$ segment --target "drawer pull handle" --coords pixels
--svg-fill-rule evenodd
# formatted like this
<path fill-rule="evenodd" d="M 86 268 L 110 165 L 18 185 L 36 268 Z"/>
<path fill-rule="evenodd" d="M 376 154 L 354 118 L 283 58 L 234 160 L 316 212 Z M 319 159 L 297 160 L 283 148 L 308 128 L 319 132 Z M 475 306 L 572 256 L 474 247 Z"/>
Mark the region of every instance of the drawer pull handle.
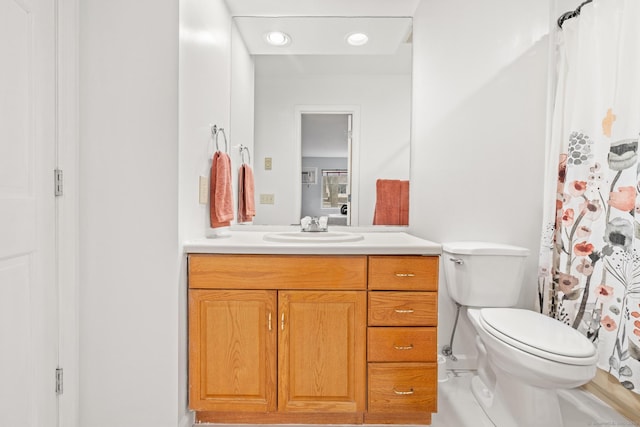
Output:
<path fill-rule="evenodd" d="M 394 345 L 394 348 L 397 350 L 412 350 L 414 348 L 413 344 L 408 344 L 410 345 L 402 346 Z"/>
<path fill-rule="evenodd" d="M 396 277 L 415 277 L 415 274 L 413 273 L 395 273 Z"/>
<path fill-rule="evenodd" d="M 410 395 L 414 394 L 414 390 L 415 389 L 411 388 L 407 391 L 401 391 L 394 388 L 393 390 L 396 395 Z"/>
<path fill-rule="evenodd" d="M 396 313 L 403 314 L 407 314 L 414 313 L 414 310 L 412 309 L 396 309 L 394 310 Z"/>

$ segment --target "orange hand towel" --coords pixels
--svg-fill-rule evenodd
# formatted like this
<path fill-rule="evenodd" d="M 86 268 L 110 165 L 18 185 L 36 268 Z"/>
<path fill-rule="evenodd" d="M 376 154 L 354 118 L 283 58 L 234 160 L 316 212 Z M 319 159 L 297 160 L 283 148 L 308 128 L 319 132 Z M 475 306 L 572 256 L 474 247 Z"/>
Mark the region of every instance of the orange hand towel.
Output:
<path fill-rule="evenodd" d="M 373 223 L 375 225 L 408 225 L 409 209 L 409 181 L 403 180 L 392 180 L 378 179 L 376 182 L 376 202 Z"/>
<path fill-rule="evenodd" d="M 239 168 L 238 187 L 238 212 L 237 219 L 239 223 L 252 221 L 255 214 L 255 199 L 254 176 L 251 168 L 248 164 L 244 164 Z"/>
<path fill-rule="evenodd" d="M 218 151 L 213 155 L 210 177 L 210 224 L 212 228 L 228 226 L 233 218 L 233 200 L 232 193 L 231 162 L 230 157 L 225 153 Z"/>

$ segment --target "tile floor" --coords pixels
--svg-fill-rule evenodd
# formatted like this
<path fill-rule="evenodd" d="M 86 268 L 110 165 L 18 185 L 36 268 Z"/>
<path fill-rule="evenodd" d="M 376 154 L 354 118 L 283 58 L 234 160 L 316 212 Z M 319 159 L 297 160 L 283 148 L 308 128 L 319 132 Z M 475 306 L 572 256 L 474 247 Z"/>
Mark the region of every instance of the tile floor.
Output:
<path fill-rule="evenodd" d="M 447 370 L 448 381 L 439 383 L 439 390 L 438 413 L 432 417 L 432 427 L 494 427 L 494 425 L 486 416 L 471 393 L 470 384 L 474 371 L 462 370 Z M 635 425 L 591 394 L 579 389 L 560 392 L 561 409 L 566 427 L 586 427 L 597 426 L 626 427 Z M 500 427 L 519 427 L 517 426 L 496 426 Z M 556 427 L 554 426 L 541 426 L 545 427 Z"/>

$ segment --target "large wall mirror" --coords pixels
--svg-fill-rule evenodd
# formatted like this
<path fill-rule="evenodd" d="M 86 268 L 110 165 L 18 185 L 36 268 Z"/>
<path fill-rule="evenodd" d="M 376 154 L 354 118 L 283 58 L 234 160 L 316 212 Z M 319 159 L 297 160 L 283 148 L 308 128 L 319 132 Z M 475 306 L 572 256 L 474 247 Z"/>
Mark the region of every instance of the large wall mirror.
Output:
<path fill-rule="evenodd" d="M 411 112 L 412 18 L 348 17 L 235 17 L 232 32 L 231 132 L 234 143 L 250 147 L 255 178 L 256 204 L 255 224 L 278 225 L 298 224 L 301 217 L 327 215 L 331 224 L 362 226 L 373 225 L 378 180 L 409 181 Z M 349 44 L 348 36 L 355 33 L 366 34 L 368 41 L 356 40 L 355 45 Z M 275 31 L 283 33 L 274 35 L 276 46 L 268 43 L 268 34 Z"/>

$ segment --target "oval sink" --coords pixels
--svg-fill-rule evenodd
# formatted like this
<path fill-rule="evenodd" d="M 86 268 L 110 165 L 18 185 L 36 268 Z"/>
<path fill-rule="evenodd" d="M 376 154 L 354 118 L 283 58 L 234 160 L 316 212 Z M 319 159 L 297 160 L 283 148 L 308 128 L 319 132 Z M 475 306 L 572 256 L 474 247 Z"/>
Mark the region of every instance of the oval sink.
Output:
<path fill-rule="evenodd" d="M 342 232 L 307 232 L 295 231 L 293 232 L 277 232 L 265 234 L 263 238 L 265 241 L 291 243 L 326 243 L 353 242 L 362 240 L 365 238 L 361 234 Z"/>

